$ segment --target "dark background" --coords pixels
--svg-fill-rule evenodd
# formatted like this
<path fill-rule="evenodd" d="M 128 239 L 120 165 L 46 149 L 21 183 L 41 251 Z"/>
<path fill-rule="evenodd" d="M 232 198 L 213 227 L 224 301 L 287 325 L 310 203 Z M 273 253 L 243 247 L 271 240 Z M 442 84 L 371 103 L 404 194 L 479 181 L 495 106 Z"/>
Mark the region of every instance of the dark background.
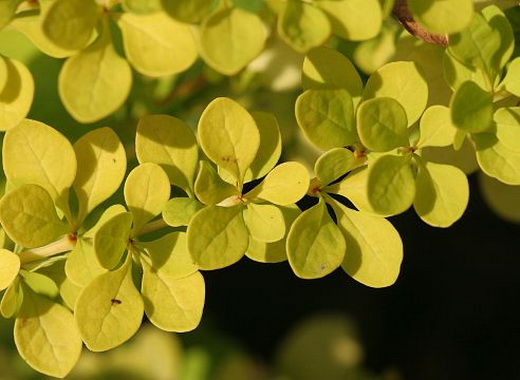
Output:
<path fill-rule="evenodd" d="M 207 291 L 204 321 L 208 319 L 225 333 L 237 339 L 249 352 L 267 362 L 271 361 L 276 347 L 294 324 L 315 313 L 327 311 L 340 312 L 352 317 L 359 328 L 360 336 L 365 349 L 365 366 L 376 373 L 394 367 L 406 379 L 520 379 L 520 321 L 517 304 L 520 300 L 520 252 L 518 245 L 520 226 L 506 222 L 493 214 L 483 200 L 476 185 L 476 179 L 473 174 L 470 178 L 471 189 L 470 204 L 462 219 L 448 229 L 433 228 L 420 221 L 413 210 L 391 219 L 404 241 L 404 259 L 396 285 L 383 289 L 372 289 L 358 283 L 340 269 L 320 280 L 301 280 L 293 275 L 287 263 L 264 265 L 244 258 L 238 263 L 224 270 L 205 272 Z"/>

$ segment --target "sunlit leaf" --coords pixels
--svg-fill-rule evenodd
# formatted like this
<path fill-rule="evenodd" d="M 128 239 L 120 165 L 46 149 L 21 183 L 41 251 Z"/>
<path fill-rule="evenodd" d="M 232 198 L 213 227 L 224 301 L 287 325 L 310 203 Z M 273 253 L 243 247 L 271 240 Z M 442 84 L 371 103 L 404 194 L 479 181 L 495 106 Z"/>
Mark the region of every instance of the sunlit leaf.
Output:
<path fill-rule="evenodd" d="M 276 206 L 268 204 L 261 204 L 249 203 L 244 211 L 244 220 L 252 238 L 259 242 L 272 243 L 280 240 L 286 235 L 286 227 L 282 211 Z"/>
<path fill-rule="evenodd" d="M 68 226 L 58 218 L 53 200 L 46 190 L 37 185 L 23 185 L 13 190 L 4 196 L 0 201 L 0 221 L 3 227 L 12 240 L 24 247 L 31 248 L 45 245 L 53 241 L 67 232 Z"/>
<path fill-rule="evenodd" d="M 16 315 L 19 311 L 22 305 L 24 296 L 20 284 L 19 277 L 17 277 L 5 291 L 2 298 L 0 305 L 0 314 L 5 318 L 11 318 Z"/>
<path fill-rule="evenodd" d="M 362 102 L 358 108 L 356 115 L 358 133 L 363 145 L 370 150 L 377 152 L 384 152 L 409 145 L 407 126 L 408 125 L 406 112 L 399 102 L 392 98 L 386 97 L 379 97 Z"/>
<path fill-rule="evenodd" d="M 496 131 L 497 137 L 504 146 L 509 149 L 515 151 L 520 151 L 520 107 L 509 107 L 505 108 L 501 108 L 496 111 L 493 118 L 496 126 Z"/>
<path fill-rule="evenodd" d="M 379 158 L 369 166 L 367 189 L 368 199 L 374 211 L 383 215 L 394 215 L 405 211 L 411 206 L 415 196 L 415 181 L 411 166 L 411 159 L 409 155 L 403 156 L 384 155 Z"/>
<path fill-rule="evenodd" d="M 416 181 L 416 196 L 414 202 L 414 208 L 423 221 L 435 227 L 449 227 L 461 217 L 467 206 L 469 199 L 469 185 L 465 174 L 459 169 L 453 166 L 447 165 L 441 165 L 429 162 L 419 165 Z"/>
<path fill-rule="evenodd" d="M 2 29 L 10 23 L 13 19 L 15 15 L 18 5 L 24 0 L 5 0 L 0 2 L 0 29 Z"/>
<path fill-rule="evenodd" d="M 228 98 L 217 98 L 208 105 L 201 116 L 199 121 L 198 130 L 200 145 L 206 155 L 215 163 L 233 175 L 237 182 L 241 185 L 246 171 L 254 160 L 260 145 L 260 135 L 256 123 L 251 115 L 240 105 L 234 101 Z"/>
<path fill-rule="evenodd" d="M 500 44 L 494 47 L 497 49 L 491 58 L 492 63 L 501 69 L 508 63 L 515 49 L 515 35 L 511 23 L 504 13 L 499 7 L 499 4 L 492 4 L 480 10 L 484 18 L 492 28 L 495 34 L 499 35 Z"/>
<path fill-rule="evenodd" d="M 217 71 L 227 75 L 233 75 L 241 70 L 259 54 L 263 51 L 266 35 L 262 21 L 256 14 L 245 11 L 239 8 L 225 8 L 214 13 L 203 22 L 200 28 L 200 44 L 201 54 L 204 60 Z"/>
<path fill-rule="evenodd" d="M 431 32 L 437 34 L 453 34 L 461 31 L 470 24 L 473 14 L 473 0 L 445 0 L 441 1 L 435 0 L 409 0 L 408 6 L 415 20 Z"/>
<path fill-rule="evenodd" d="M 103 223 L 94 234 L 93 243 L 94 250 L 100 264 L 107 269 L 112 269 L 118 265 L 129 242 L 132 222 L 132 214 L 128 212 L 116 214 Z"/>
<path fill-rule="evenodd" d="M 304 52 L 321 45 L 328 39 L 331 33 L 331 26 L 329 21 L 326 16 L 315 4 L 303 2 L 296 0 L 288 0 L 279 15 L 278 20 L 278 32 L 281 38 L 297 51 Z"/>
<path fill-rule="evenodd" d="M 169 200 L 163 209 L 162 216 L 165 222 L 172 227 L 187 226 L 189 222 L 195 213 L 205 206 L 195 199 L 191 198 L 183 197 L 177 197 Z"/>
<path fill-rule="evenodd" d="M 145 311 L 147 316 L 153 324 L 165 331 L 180 332 L 190 331 L 196 328 L 201 320 L 205 296 L 205 284 L 202 276 L 198 271 L 186 277 L 180 278 L 172 277 L 160 270 L 156 270 L 145 263 L 143 267 L 142 293 L 144 299 Z"/>
<path fill-rule="evenodd" d="M 382 67 L 371 75 L 366 85 L 363 96 L 366 100 L 375 97 L 388 97 L 393 98 L 399 102 L 404 108 L 406 112 L 409 126 L 416 122 L 422 114 L 428 102 L 428 85 L 417 65 L 412 62 L 398 61 L 400 62 L 392 62 Z"/>
<path fill-rule="evenodd" d="M 128 96 L 132 85 L 132 73 L 128 62 L 117 54 L 112 44 L 110 36 L 105 27 L 104 31 L 93 44 L 68 59 L 64 64 L 59 74 L 58 83 L 59 94 L 63 104 L 69 113 L 77 120 L 83 123 L 91 123 L 106 117 L 116 111 L 124 102 Z"/>
<path fill-rule="evenodd" d="M 194 37 L 188 25 L 180 23 L 163 13 L 156 13 L 145 15 L 140 15 L 129 13 L 125 13 L 117 20 L 122 32 L 126 57 L 135 69 L 141 73 L 153 77 L 157 77 L 175 74 L 187 70 L 197 59 L 197 49 Z"/>
<path fill-rule="evenodd" d="M 239 195 L 240 193 L 236 187 L 223 180 L 212 166 L 212 165 L 205 161 L 201 161 L 200 169 L 195 182 L 195 193 L 198 199 L 203 203 L 207 205 L 214 205 L 219 203 L 225 199 L 234 195 Z"/>
<path fill-rule="evenodd" d="M 478 170 L 479 166 L 476 157 L 475 147 L 473 142 L 469 141 L 469 139 L 465 137 L 459 149 L 455 150 L 453 146 L 439 147 L 426 147 L 421 149 L 420 153 L 422 157 L 429 161 L 441 164 L 451 165 L 459 168 L 466 174 L 468 175 Z"/>
<path fill-rule="evenodd" d="M 133 235 L 138 234 L 140 229 L 149 221 L 161 213 L 170 196 L 170 185 L 168 177 L 164 171 L 159 165 L 152 163 L 145 163 L 138 166 L 130 172 L 126 179 L 124 190 L 124 195 L 126 203 L 133 217 Z"/>
<path fill-rule="evenodd" d="M 327 185 L 334 181 L 354 168 L 356 164 L 356 159 L 353 152 L 347 149 L 341 148 L 335 148 L 321 155 L 316 162 L 314 168 L 316 176 L 320 182 L 321 185 Z"/>
<path fill-rule="evenodd" d="M 194 215 L 191 220 L 187 230 L 188 248 L 196 265 L 203 270 L 210 270 L 223 268 L 233 264 L 240 260 L 247 250 L 249 242 L 249 233 L 245 225 L 242 214 L 243 207 L 239 205 L 227 208 L 215 206 L 210 206 L 201 210 Z"/>
<path fill-rule="evenodd" d="M 363 90 L 363 85 L 360 77 L 355 67 L 348 58 L 335 50 L 325 46 L 321 46 L 308 52 L 303 63 L 302 76 L 302 86 L 306 89 L 317 89 L 321 88 L 330 89 L 336 89 L 341 88 L 346 89 L 349 94 L 354 100 L 356 105 L 359 100 Z"/>
<path fill-rule="evenodd" d="M 484 71 L 469 64 L 465 64 L 461 62 L 451 54 L 449 50 L 447 50 L 444 55 L 443 68 L 444 66 L 444 74 L 443 76 L 453 91 L 455 90 L 466 81 L 473 81 L 481 87 L 487 90 L 491 90 L 491 85 Z"/>
<path fill-rule="evenodd" d="M 67 138 L 49 126 L 37 121 L 26 119 L 17 127 L 7 132 L 3 142 L 3 165 L 6 178 L 15 185 L 28 183 L 41 185 L 50 195 L 54 201 L 63 194 L 72 184 L 76 174 L 76 157 L 73 149 Z"/>
<path fill-rule="evenodd" d="M 187 237 L 185 232 L 173 232 L 165 235 L 159 239 L 149 242 L 141 242 L 137 243 L 139 247 L 143 249 L 149 257 L 151 261 L 152 270 L 159 271 L 169 278 L 174 279 L 186 277 L 191 275 L 197 272 L 198 268 L 194 263 L 187 246 Z"/>
<path fill-rule="evenodd" d="M 11 59 L 4 58 L 0 57 L 5 64 L 6 74 L 6 79 L 1 87 L 0 94 L 0 131 L 6 131 L 18 125 L 28 114 L 33 101 L 34 93 L 34 81 L 30 72 L 21 62 Z"/>
<path fill-rule="evenodd" d="M 140 163 L 151 162 L 155 163 L 161 166 L 167 173 L 171 183 L 182 188 L 186 191 L 191 191 L 196 174 L 198 163 L 198 148 L 196 138 L 189 126 L 179 119 L 165 115 L 146 115 L 141 118 L 137 126 L 136 141 L 136 154 Z"/>
<path fill-rule="evenodd" d="M 45 297 L 38 295 L 24 287 L 24 301 L 20 313 L 16 319 L 14 327 L 14 339 L 19 353 L 28 364 L 36 370 L 47 375 L 62 378 L 70 372 L 78 360 L 82 350 L 82 343 L 72 313 L 64 307 L 51 301 Z"/>
<path fill-rule="evenodd" d="M 397 279 L 403 258 L 403 246 L 400 236 L 391 223 L 382 217 L 372 216 L 348 208 L 336 201 L 331 200 L 338 220 L 338 226 L 346 240 L 347 248 L 343 262 L 342 267 L 351 277 L 365 285 L 376 288 L 391 286 Z"/>
<path fill-rule="evenodd" d="M 287 205 L 295 203 L 303 197 L 307 191 L 309 186 L 309 177 L 307 169 L 301 164 L 296 162 L 284 162 L 273 169 L 265 178 L 261 183 L 243 197 L 250 199 L 259 198 L 278 205 Z"/>
<path fill-rule="evenodd" d="M 493 134 L 489 133 L 481 133 L 472 136 L 476 145 L 477 155 L 477 159 L 481 169 L 489 176 L 495 178 L 504 183 L 510 185 L 520 185 L 520 152 L 509 149 Z"/>
<path fill-rule="evenodd" d="M 96 352 L 109 350 L 125 342 L 132 337 L 139 328 L 141 324 L 144 312 L 143 301 L 140 294 L 133 284 L 131 273 L 131 258 L 125 264 L 118 269 L 100 275 L 84 288 L 77 299 L 74 316 L 82 338 L 87 347 L 92 351 Z"/>
<path fill-rule="evenodd" d="M 95 27 L 100 15 L 100 9 L 95 0 L 55 0 L 45 14 L 45 17 L 42 23 L 42 29 L 49 39 L 58 45 L 66 49 L 73 50 L 78 50 L 84 48 L 90 40 Z"/>
<path fill-rule="evenodd" d="M 517 57 L 510 62 L 508 66 L 506 75 L 503 80 L 504 85 L 506 90 L 515 95 L 520 97 L 520 57 Z"/>
<path fill-rule="evenodd" d="M 320 278 L 325 276 L 339 267 L 344 259 L 346 247 L 345 239 L 339 229 L 334 222 L 328 212 L 325 201 L 321 198 L 318 204 L 304 211 L 295 221 L 291 227 L 287 239 L 287 252 L 289 263 L 295 274 L 299 277 L 306 279 Z"/>
<path fill-rule="evenodd" d="M 20 267 L 20 260 L 18 255 L 6 249 L 0 249 L 0 291 L 6 289 L 14 280 L 18 274 Z"/>
<path fill-rule="evenodd" d="M 79 238 L 73 250 L 68 254 L 65 266 L 65 272 L 68 279 L 78 286 L 83 287 L 87 285 L 95 278 L 106 271 L 106 270 L 99 262 L 94 250 L 92 240 L 88 239 Z"/>
<path fill-rule="evenodd" d="M 256 155 L 246 172 L 244 182 L 248 182 L 252 180 L 260 178 L 266 175 L 277 163 L 281 155 L 282 147 L 280 131 L 278 123 L 273 114 L 257 111 L 255 112 L 251 112 L 251 115 L 254 119 L 260 134 L 260 144 Z"/>
<path fill-rule="evenodd" d="M 334 90 L 319 89 L 315 90 L 311 89 L 306 91 L 298 97 L 295 106 L 295 111 L 298 124 L 308 139 L 314 144 L 321 149 L 326 150 L 337 147 L 352 145 L 358 140 L 355 123 L 353 103 L 351 97 L 346 90 L 342 89 Z"/>
<path fill-rule="evenodd" d="M 247 257 L 255 261 L 263 263 L 278 263 L 287 260 L 286 247 L 286 242 L 285 235 L 284 239 L 271 243 L 260 242 L 251 237 L 249 243 L 249 245 L 246 254 Z M 296 205 L 290 205 L 288 206 L 279 206 L 278 208 L 281 210 L 286 228 L 286 233 L 288 232 L 289 228 L 297 217 L 302 213 Z"/>
<path fill-rule="evenodd" d="M 439 147 L 448 146 L 452 144 L 455 138 L 456 130 L 451 121 L 451 116 L 450 109 L 444 106 L 436 105 L 426 109 L 420 121 L 420 138 L 417 144 L 418 147 L 431 146 Z"/>
<path fill-rule="evenodd" d="M 214 0 L 161 0 L 163 9 L 172 17 L 183 22 L 190 23 L 197 23 L 204 19 L 209 14 L 214 3 Z"/>
<path fill-rule="evenodd" d="M 81 137 L 74 145 L 74 149 L 77 159 L 78 171 L 75 179 L 73 185 L 77 195 L 79 206 L 79 218 L 80 222 L 87 215 L 97 206 L 111 196 L 119 187 L 125 175 L 126 169 L 126 154 L 122 143 L 112 129 L 108 128 L 101 128 L 90 132 Z"/>
<path fill-rule="evenodd" d="M 356 41 L 366 40 L 375 37 L 380 32 L 382 21 L 382 14 L 381 7 L 378 0 L 326 0 L 316 2 L 317 6 L 325 12 L 331 23 L 333 33 L 347 40 Z"/>
<path fill-rule="evenodd" d="M 467 81 L 462 84 L 453 95 L 450 106 L 452 123 L 458 128 L 467 132 L 476 133 L 484 132 L 492 127 L 493 121 L 493 95 L 479 87 L 477 84 L 471 81 Z"/>
<path fill-rule="evenodd" d="M 161 11 L 162 7 L 161 0 L 123 0 L 122 2 L 125 10 L 138 14 L 149 14 Z"/>

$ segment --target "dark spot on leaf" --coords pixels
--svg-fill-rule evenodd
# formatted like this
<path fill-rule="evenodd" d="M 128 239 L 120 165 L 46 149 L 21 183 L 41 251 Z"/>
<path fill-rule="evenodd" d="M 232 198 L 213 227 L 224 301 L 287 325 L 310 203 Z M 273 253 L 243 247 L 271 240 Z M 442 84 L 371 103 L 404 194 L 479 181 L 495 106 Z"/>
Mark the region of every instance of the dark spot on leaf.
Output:
<path fill-rule="evenodd" d="M 117 299 L 112 299 L 111 301 L 112 305 L 118 305 L 122 303 L 122 301 Z"/>

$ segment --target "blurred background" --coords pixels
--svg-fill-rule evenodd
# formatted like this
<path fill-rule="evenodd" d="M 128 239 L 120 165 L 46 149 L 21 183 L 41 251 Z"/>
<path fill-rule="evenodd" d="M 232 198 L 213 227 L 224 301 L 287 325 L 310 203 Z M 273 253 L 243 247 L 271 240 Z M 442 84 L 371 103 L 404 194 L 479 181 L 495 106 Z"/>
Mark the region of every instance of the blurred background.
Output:
<path fill-rule="evenodd" d="M 287 263 L 265 265 L 245 259 L 226 269 L 203 273 L 207 289 L 205 310 L 201 325 L 196 331 L 177 335 L 162 332 L 145 321 L 142 330 L 125 345 L 106 353 L 94 354 L 86 351 L 69 379 L 129 379 L 160 380 L 164 379 L 327 380 L 382 380 L 517 379 L 520 371 L 520 327 L 517 303 L 520 299 L 520 226 L 511 220 L 520 220 L 520 199 L 517 189 L 502 189 L 476 173 L 470 175 L 471 199 L 464 217 L 449 229 L 437 229 L 427 226 L 411 211 L 390 219 L 404 239 L 405 255 L 397 284 L 385 289 L 371 289 L 356 282 L 340 270 L 320 280 L 307 281 L 295 278 Z M 279 120 L 284 142 L 284 160 L 297 158 L 311 167 L 318 154 L 299 133 L 294 120 L 294 101 L 300 92 L 299 75 L 302 57 L 276 41 L 271 41 L 268 50 L 239 76 L 227 78 L 199 63 L 182 75 L 153 80 L 135 74 L 132 95 L 123 108 L 109 118 L 93 125 L 80 125 L 63 109 L 56 90 L 57 78 L 62 61 L 41 55 L 23 36 L 11 30 L 0 33 L 0 53 L 25 61 L 36 80 L 36 97 L 30 117 L 46 122 L 73 140 L 97 126 L 111 125 L 125 142 L 129 158 L 133 157 L 133 142 L 137 118 L 145 113 L 165 113 L 182 118 L 195 127 L 202 110 L 215 96 L 230 96 L 248 108 L 272 111 Z M 353 60 L 365 76 L 397 55 L 399 29 L 390 20 L 377 39 L 338 47 Z M 45 379 L 25 365 L 14 348 L 11 320 L 0 321 L 0 380 Z"/>

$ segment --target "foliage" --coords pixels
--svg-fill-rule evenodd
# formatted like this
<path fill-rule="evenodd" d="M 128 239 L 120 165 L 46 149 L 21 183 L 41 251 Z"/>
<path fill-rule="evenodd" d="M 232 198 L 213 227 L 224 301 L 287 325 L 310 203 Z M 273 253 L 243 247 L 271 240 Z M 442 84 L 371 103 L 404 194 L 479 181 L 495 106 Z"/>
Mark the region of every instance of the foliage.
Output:
<path fill-rule="evenodd" d="M 182 332 L 195 329 L 202 316 L 206 288 L 200 270 L 222 269 L 246 257 L 265 264 L 286 261 L 298 278 L 322 278 L 340 267 L 358 282 L 377 289 L 396 282 L 403 257 L 403 243 L 387 218 L 404 212 L 413 206 L 420 219 L 432 226 L 449 227 L 463 215 L 469 200 L 468 173 L 481 168 L 483 188 L 493 207 L 517 222 L 519 213 L 504 210 L 503 201 L 517 200 L 520 181 L 519 62 L 515 40 L 520 19 L 514 3 L 506 2 L 356 0 L 180 1 L 8 0 L 0 3 L 0 26 L 9 38 L 24 36 L 44 55 L 64 60 L 55 82 L 45 84 L 56 90 L 72 124 L 90 124 L 87 133 L 59 126 L 61 132 L 32 117 L 47 107 L 38 92 L 46 90 L 7 43 L 0 57 L 0 130 L 4 131 L 2 150 L 5 191 L 0 201 L 2 244 L 0 251 L 0 290 L 4 290 L 0 311 L 5 318 L 15 318 L 14 333 L 19 354 L 35 369 L 50 376 L 64 377 L 74 368 L 84 344 L 92 351 L 107 351 L 125 342 L 137 332 L 144 316 L 163 331 Z M 232 99 L 234 91 L 288 88 L 286 68 L 295 61 L 301 62 L 301 92 L 293 104 L 299 130 L 321 153 L 310 173 L 305 162 L 288 159 L 284 133 L 273 113 L 245 109 L 243 103 Z M 197 87 L 218 88 L 228 82 L 228 94 L 209 93 L 202 108 Z M 185 112 L 193 102 L 197 98 L 198 124 L 195 133 L 193 115 Z M 107 120 L 126 128 L 98 127 Z M 414 35 L 401 30 L 393 15 Z"/>

